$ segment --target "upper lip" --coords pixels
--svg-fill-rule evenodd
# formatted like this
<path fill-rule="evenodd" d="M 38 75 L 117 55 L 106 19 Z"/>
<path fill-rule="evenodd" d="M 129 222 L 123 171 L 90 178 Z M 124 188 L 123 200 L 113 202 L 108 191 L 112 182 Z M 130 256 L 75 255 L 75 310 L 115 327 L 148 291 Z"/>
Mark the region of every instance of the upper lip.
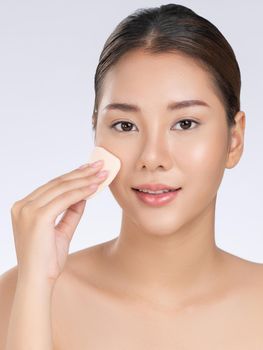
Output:
<path fill-rule="evenodd" d="M 136 189 L 146 189 L 154 191 L 169 189 L 175 190 L 180 188 L 173 187 L 165 184 L 160 184 L 154 183 L 156 184 L 151 183 L 153 184 L 145 184 L 137 185 L 131 188 Z"/>

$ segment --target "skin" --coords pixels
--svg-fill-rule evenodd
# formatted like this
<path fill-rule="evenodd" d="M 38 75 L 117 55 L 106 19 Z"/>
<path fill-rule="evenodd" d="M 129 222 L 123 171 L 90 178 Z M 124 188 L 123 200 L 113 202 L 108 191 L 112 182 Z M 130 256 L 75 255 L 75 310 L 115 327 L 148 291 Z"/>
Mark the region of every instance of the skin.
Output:
<path fill-rule="evenodd" d="M 245 114 L 241 110 L 235 115 L 236 125 L 230 131 L 227 127 L 224 106 L 208 73 L 193 60 L 178 54 L 165 54 L 151 55 L 138 50 L 126 54 L 106 75 L 99 105 L 95 145 L 104 147 L 121 159 L 122 166 L 109 188 L 123 211 L 120 232 L 115 239 L 69 254 L 65 268 L 55 285 L 52 302 L 52 328 L 54 339 L 54 350 L 85 349 L 124 349 L 128 350 L 163 349 L 242 350 L 263 348 L 262 334 L 263 292 L 262 265 L 241 259 L 218 248 L 215 243 L 215 217 L 216 197 L 225 169 L 231 169 L 239 162 L 244 146 Z M 130 188 L 146 182 L 164 183 L 182 188 L 175 201 L 160 208 L 151 208 L 140 202 Z M 11 307 L 16 285 L 17 268 L 6 275 L 2 309 L 7 316 Z M 206 102 L 210 107 L 197 106 L 171 111 L 166 110 L 169 102 L 198 99 Z M 136 104 L 141 112 L 105 111 L 105 106 L 114 102 Z M 128 121 L 132 123 L 131 131 L 119 133 L 109 126 L 117 121 Z M 190 130 L 182 130 L 181 119 L 193 119 L 201 124 L 191 124 Z M 122 130 L 120 123 L 116 130 Z"/>
<path fill-rule="evenodd" d="M 215 209 L 217 194 L 225 169 L 234 167 L 238 162 L 242 154 L 244 143 L 245 113 L 240 111 L 235 115 L 236 126 L 230 131 L 227 127 L 224 107 L 208 73 L 193 60 L 182 55 L 165 53 L 154 55 L 147 54 L 140 50 L 136 50 L 123 56 L 119 62 L 107 73 L 99 106 L 95 145 L 102 146 L 120 158 L 122 165 L 119 173 L 110 185 L 110 189 L 123 211 L 120 233 L 108 249 L 107 255 L 115 277 L 113 283 L 120 290 L 126 290 L 128 284 L 131 297 L 139 298 L 155 304 L 174 305 L 180 307 L 208 290 L 214 290 L 220 282 L 218 277 L 223 274 L 225 253 L 216 246 L 214 237 Z M 152 208 L 139 201 L 130 187 L 149 182 L 167 184 L 182 189 L 178 194 L 176 200 L 160 208 Z M 210 106 L 193 106 L 171 111 L 167 110 L 167 106 L 171 101 L 202 100 Z M 137 105 L 141 111 L 105 110 L 106 105 L 114 102 L 127 103 Z M 185 131 L 179 121 L 186 118 L 196 120 L 199 124 L 192 123 Z M 119 123 L 113 130 L 110 126 L 114 121 L 129 121 L 132 125 L 126 126 L 129 131 Z"/>

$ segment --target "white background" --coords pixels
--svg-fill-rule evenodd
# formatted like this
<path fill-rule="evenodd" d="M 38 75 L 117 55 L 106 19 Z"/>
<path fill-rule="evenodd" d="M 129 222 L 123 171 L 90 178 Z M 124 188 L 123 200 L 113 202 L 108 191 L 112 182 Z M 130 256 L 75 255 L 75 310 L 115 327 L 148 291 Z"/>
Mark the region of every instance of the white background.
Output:
<path fill-rule="evenodd" d="M 82 0 L 66 1 L 51 0 L 31 1 L 11 1 L 0 0 L 0 116 L 1 120 L 0 129 L 1 175 L 0 190 L 0 274 L 17 264 L 11 221 L 10 208 L 15 201 L 25 196 L 44 183 L 87 162 L 94 145 L 91 118 L 94 96 L 93 84 L 95 71 L 103 44 L 120 20 L 138 8 L 158 6 L 167 2 L 151 1 L 101 1 L 91 2 Z M 176 2 L 190 8 L 216 25 L 233 47 L 241 70 L 242 83 L 241 94 L 241 110 L 246 112 L 245 148 L 241 161 L 235 168 L 226 170 L 218 195 L 216 217 L 216 243 L 223 249 L 248 260 L 263 263 L 262 183 L 263 175 L 263 123 L 262 106 L 263 78 L 262 19 L 263 3 L 259 0 L 244 2 L 230 0 L 217 2 L 201 0 Z M 121 209 L 108 188 L 87 202 L 85 213 L 71 241 L 70 253 L 116 237 L 120 230 Z"/>

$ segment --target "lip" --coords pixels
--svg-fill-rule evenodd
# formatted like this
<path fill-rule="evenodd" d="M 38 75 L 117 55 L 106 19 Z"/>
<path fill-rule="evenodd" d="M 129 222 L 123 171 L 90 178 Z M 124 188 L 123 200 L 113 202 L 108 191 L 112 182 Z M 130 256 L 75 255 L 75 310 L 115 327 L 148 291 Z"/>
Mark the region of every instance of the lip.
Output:
<path fill-rule="evenodd" d="M 177 196 L 181 189 L 181 187 L 173 192 L 171 192 L 160 194 L 153 194 L 145 193 L 137 191 L 134 189 L 132 189 L 139 200 L 145 204 L 152 207 L 160 207 L 165 205 L 169 203 L 174 200 Z"/>
<path fill-rule="evenodd" d="M 176 190 L 180 188 L 178 186 L 178 188 L 170 186 L 165 184 L 157 183 L 151 183 L 153 184 L 148 183 L 145 184 L 137 185 L 131 188 L 134 189 L 146 189 L 154 191 L 162 190 L 167 189 Z"/>

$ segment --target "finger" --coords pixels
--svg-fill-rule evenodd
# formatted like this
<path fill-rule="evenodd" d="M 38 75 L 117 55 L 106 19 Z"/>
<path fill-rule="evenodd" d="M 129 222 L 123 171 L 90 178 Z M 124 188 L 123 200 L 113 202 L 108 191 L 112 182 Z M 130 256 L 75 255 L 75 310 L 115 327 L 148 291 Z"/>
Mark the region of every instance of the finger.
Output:
<path fill-rule="evenodd" d="M 76 203 L 75 203 L 68 208 L 63 215 L 60 221 L 56 226 L 55 229 L 60 232 L 67 236 L 67 237 L 69 241 L 70 242 L 75 231 L 77 227 L 84 212 L 86 204 L 86 200 L 82 200 Z"/>
<path fill-rule="evenodd" d="M 39 195 L 37 198 L 36 197 L 32 203 L 32 204 L 35 208 L 39 208 L 47 204 L 63 193 L 68 192 L 75 189 L 87 187 L 93 184 L 100 183 L 106 179 L 106 177 L 104 178 L 100 178 L 96 176 L 96 174 L 92 175 L 91 175 L 84 177 L 73 179 L 61 182 L 57 185 L 55 185 Z"/>
<path fill-rule="evenodd" d="M 102 168 L 103 164 L 103 163 L 95 168 L 90 166 L 93 163 L 89 163 L 87 167 L 81 169 L 81 168 L 74 169 L 74 170 L 61 176 L 55 178 L 46 183 L 39 187 L 28 195 L 22 199 L 17 201 L 18 204 L 22 206 L 27 202 L 33 200 L 49 189 L 53 187 L 66 180 L 72 179 L 80 177 L 92 175 L 96 173 Z"/>
<path fill-rule="evenodd" d="M 41 212 L 41 217 L 46 221 L 54 225 L 57 217 L 71 206 L 79 202 L 79 201 L 87 199 L 90 195 L 96 191 L 98 187 L 98 184 L 96 188 L 91 188 L 90 186 L 86 187 L 79 188 L 75 188 L 72 190 L 62 193 L 58 196 L 54 198 L 43 206 L 37 209 Z"/>

